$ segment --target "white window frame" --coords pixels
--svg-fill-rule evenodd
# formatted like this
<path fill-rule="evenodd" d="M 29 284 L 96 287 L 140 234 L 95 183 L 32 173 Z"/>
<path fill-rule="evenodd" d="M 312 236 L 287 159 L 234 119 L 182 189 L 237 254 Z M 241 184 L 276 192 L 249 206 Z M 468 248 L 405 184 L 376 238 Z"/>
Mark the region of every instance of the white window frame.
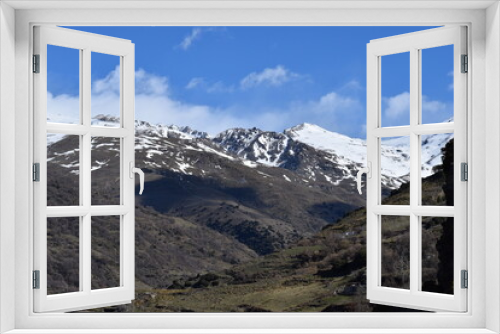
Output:
<path fill-rule="evenodd" d="M 71 333 L 83 328 L 89 333 L 102 333 L 111 330 L 127 329 L 127 333 L 142 333 L 156 329 L 162 332 L 197 332 L 228 333 L 239 332 L 284 333 L 332 333 L 336 332 L 363 333 L 458 333 L 500 333 L 500 265 L 499 260 L 500 230 L 498 224 L 500 220 L 500 177 L 498 170 L 500 159 L 499 113 L 500 105 L 500 14 L 497 1 L 435 1 L 429 2 L 407 1 L 390 2 L 380 1 L 361 2 L 356 1 L 230 2 L 149 2 L 80 1 L 76 2 L 24 1 L 11 1 L 0 2 L 0 67 L 2 71 L 0 91 L 2 98 L 0 102 L 0 273 L 0 328 L 2 332 L 15 329 L 14 333 L 34 333 L 43 331 Z M 31 60 L 32 28 L 34 24 L 83 25 L 356 25 L 423 25 L 466 24 L 469 28 L 470 77 L 468 132 L 472 134 L 468 143 L 470 155 L 469 220 L 474 228 L 467 231 L 472 240 L 468 246 L 470 275 L 468 292 L 469 308 L 467 313 L 405 314 L 174 314 L 33 314 L 31 279 L 32 260 L 28 261 L 32 247 L 32 184 L 30 180 L 32 149 L 30 145 L 32 138 Z M 15 145 L 7 137 L 14 134 L 6 124 L 15 124 Z M 10 199 L 15 188 L 15 201 Z M 19 8 L 15 12 L 10 6 Z M 124 9 L 127 5 L 135 9 Z"/>
<path fill-rule="evenodd" d="M 39 55 L 39 73 L 33 74 L 34 94 L 34 162 L 39 164 L 39 181 L 33 184 L 34 216 L 33 222 L 34 238 L 34 269 L 39 271 L 39 288 L 34 290 L 34 312 L 68 311 L 87 309 L 95 307 L 130 303 L 135 297 L 135 272 L 134 249 L 135 201 L 133 172 L 135 157 L 135 121 L 134 117 L 135 79 L 134 44 L 126 40 L 57 27 L 35 26 L 34 31 L 34 54 Z M 78 50 L 80 62 L 80 124 L 47 123 L 47 44 Z M 77 292 L 47 295 L 47 219 L 55 217 L 76 217 L 79 221 L 79 288 Z M 55 133 L 79 136 L 79 191 L 79 206 L 47 206 L 47 133 Z M 93 51 L 118 57 L 120 66 L 120 126 L 115 128 L 91 125 L 91 68 Z M 91 267 L 92 261 L 91 229 L 93 216 L 119 216 L 119 232 L 120 257 L 119 270 L 119 286 L 102 289 L 92 289 Z M 119 138 L 120 146 L 119 158 L 120 174 L 120 203 L 116 205 L 92 205 L 91 184 L 91 165 L 92 137 Z"/>
<path fill-rule="evenodd" d="M 461 163 L 467 163 L 467 128 L 466 124 L 467 106 L 467 77 L 472 71 L 461 73 L 461 55 L 467 55 L 466 26 L 450 26 L 437 28 L 373 40 L 367 46 L 367 160 L 372 169 L 367 180 L 367 298 L 374 303 L 427 310 L 442 310 L 462 312 L 467 310 L 467 290 L 461 287 L 461 270 L 467 270 L 467 234 L 467 182 L 461 181 Z M 422 229 L 421 218 L 426 217 L 454 217 L 454 251 L 453 261 L 454 293 L 450 295 L 422 291 L 422 263 Z M 454 101 L 454 122 L 422 124 L 422 50 L 447 45 L 453 45 Z M 421 135 L 441 133 L 454 133 L 454 206 L 434 206 L 422 205 L 421 148 Z M 410 266 L 409 289 L 382 286 L 381 282 L 382 268 L 382 216 L 408 216 L 409 250 Z M 410 143 L 410 202 L 406 205 L 383 205 L 381 191 L 381 146 L 383 138 L 407 136 Z M 382 123 L 382 105 L 381 101 L 383 73 L 382 60 L 384 56 L 409 52 L 409 125 L 384 127 Z"/>

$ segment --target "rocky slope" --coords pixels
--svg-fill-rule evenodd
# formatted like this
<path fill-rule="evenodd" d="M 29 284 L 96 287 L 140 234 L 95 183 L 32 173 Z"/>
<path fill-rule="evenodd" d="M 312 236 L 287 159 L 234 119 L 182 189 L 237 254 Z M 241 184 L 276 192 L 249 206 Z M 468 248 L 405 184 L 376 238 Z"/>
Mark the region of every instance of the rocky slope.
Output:
<path fill-rule="evenodd" d="M 153 125 L 143 121 L 136 121 L 136 165 L 146 172 L 146 182 L 144 195 L 136 197 L 136 254 L 138 286 L 159 288 L 169 286 L 175 281 L 203 273 L 220 271 L 290 247 L 302 239 L 315 235 L 325 226 L 336 222 L 350 212 L 364 205 L 364 197 L 357 194 L 355 183 L 355 173 L 364 163 L 365 141 L 333 133 L 310 124 L 296 126 L 281 133 L 267 132 L 256 129 L 230 129 L 211 138 L 208 134 L 185 127 Z M 79 149 L 77 136 L 49 135 L 48 140 L 48 205 L 77 205 L 79 189 Z M 119 160 L 120 150 L 118 139 L 92 138 L 92 204 L 117 204 L 119 199 Z M 396 166 L 385 175 L 387 194 L 404 183 L 406 176 L 400 167 L 408 158 L 408 148 L 401 143 L 393 142 L 383 147 L 388 159 Z M 427 137 L 429 167 L 440 162 L 442 144 L 448 138 Z M 117 126 L 117 120 L 106 116 L 99 116 L 92 121 L 95 126 Z M 101 240 L 101 248 L 94 250 L 99 258 L 105 258 L 113 251 Z M 53 260 L 52 264 L 55 272 L 65 270 L 62 261 Z M 64 285 L 61 275 L 53 281 Z"/>

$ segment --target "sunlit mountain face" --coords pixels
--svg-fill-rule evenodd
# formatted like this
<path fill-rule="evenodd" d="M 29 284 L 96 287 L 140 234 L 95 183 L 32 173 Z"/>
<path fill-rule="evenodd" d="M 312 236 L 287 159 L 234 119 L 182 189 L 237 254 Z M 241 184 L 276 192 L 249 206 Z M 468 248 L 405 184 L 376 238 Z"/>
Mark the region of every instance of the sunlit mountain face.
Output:
<path fill-rule="evenodd" d="M 231 128 L 214 136 L 185 126 L 153 124 L 137 120 L 136 125 L 136 165 L 146 173 L 145 193 L 136 197 L 136 278 L 139 286 L 148 291 L 159 289 L 188 288 L 192 285 L 201 289 L 213 283 L 209 279 L 226 284 L 245 284 L 254 281 L 239 276 L 248 271 L 252 263 L 271 261 L 273 266 L 296 266 L 295 262 L 274 262 L 268 259 L 292 251 L 298 253 L 305 265 L 317 266 L 318 275 L 330 275 L 323 258 L 323 245 L 331 232 L 337 235 L 333 252 L 353 252 L 347 257 L 356 263 L 350 270 L 363 271 L 362 253 L 365 197 L 356 192 L 355 173 L 366 164 L 366 141 L 325 130 L 317 125 L 304 123 L 279 132 L 262 131 L 256 128 Z M 77 205 L 79 193 L 79 136 L 54 135 L 48 135 L 48 205 Z M 92 204 L 118 204 L 120 194 L 119 183 L 120 142 L 112 138 L 94 137 L 92 141 Z M 399 137 L 382 142 L 382 158 L 387 168 L 382 170 L 383 193 L 387 200 L 394 201 L 404 195 L 404 187 L 408 180 L 409 145 Z M 453 135 L 428 136 L 422 140 L 423 176 L 431 175 L 442 160 L 442 149 Z M 105 260 L 116 252 L 104 238 L 110 238 L 103 229 L 96 237 L 96 256 Z M 101 265 L 108 274 L 101 277 L 103 287 L 109 285 L 119 271 L 119 265 Z M 92 120 L 93 126 L 116 127 L 119 122 L 117 118 L 101 115 Z M 67 263 L 60 262 L 49 251 L 49 266 L 56 272 L 65 271 Z M 364 283 L 356 281 L 352 288 L 342 287 L 355 294 L 362 293 Z M 68 286 L 68 281 L 48 275 L 52 285 Z M 435 190 L 437 198 L 443 198 L 439 185 L 434 185 Z M 343 238 L 355 239 L 355 243 L 340 243 Z M 70 229 L 57 232 L 70 236 Z M 57 242 L 53 248 L 60 251 L 61 244 Z M 338 231 L 333 227 L 349 225 Z M 258 275 L 267 275 L 267 269 Z M 223 272 L 230 276 L 220 278 Z"/>

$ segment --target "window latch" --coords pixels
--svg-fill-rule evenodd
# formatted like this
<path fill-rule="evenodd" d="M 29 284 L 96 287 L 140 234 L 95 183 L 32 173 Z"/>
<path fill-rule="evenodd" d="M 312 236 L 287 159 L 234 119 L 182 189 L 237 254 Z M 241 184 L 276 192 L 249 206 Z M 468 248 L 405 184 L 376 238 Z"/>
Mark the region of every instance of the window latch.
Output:
<path fill-rule="evenodd" d="M 134 179 L 135 175 L 133 174 L 138 174 L 140 179 L 140 188 L 139 195 L 142 195 L 144 188 L 144 173 L 141 169 L 137 168 L 134 167 L 134 163 L 130 161 L 129 166 L 129 170 L 130 174 L 129 174 L 131 179 Z"/>
<path fill-rule="evenodd" d="M 358 170 L 356 178 L 357 184 L 357 189 L 359 194 L 361 195 L 362 193 L 361 186 L 362 188 L 362 174 L 366 174 L 367 176 L 367 178 L 371 178 L 371 162 L 367 162 L 367 167 L 361 168 Z"/>

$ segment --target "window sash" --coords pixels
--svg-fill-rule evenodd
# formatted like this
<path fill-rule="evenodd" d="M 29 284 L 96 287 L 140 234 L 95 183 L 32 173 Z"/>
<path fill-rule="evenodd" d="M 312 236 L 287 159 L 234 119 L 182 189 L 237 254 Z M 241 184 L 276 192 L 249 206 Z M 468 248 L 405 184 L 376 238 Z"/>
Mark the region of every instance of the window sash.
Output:
<path fill-rule="evenodd" d="M 375 328 L 398 328 L 397 333 L 447 332 L 436 328 L 465 328 L 467 333 L 485 333 L 498 318 L 495 311 L 487 317 L 485 305 L 496 310 L 498 302 L 495 298 L 485 298 L 485 287 L 489 291 L 498 285 L 493 271 L 485 276 L 485 262 L 491 270 L 498 267 L 492 257 L 484 257 L 486 250 L 496 253 L 498 242 L 496 233 L 488 233 L 491 242 L 485 243 L 485 231 L 496 231 L 495 225 L 484 219 L 484 203 L 498 198 L 497 188 L 494 183 L 484 184 L 483 170 L 479 167 L 470 169 L 471 182 L 469 191 L 474 193 L 474 201 L 467 204 L 471 207 L 469 214 L 473 219 L 475 233 L 470 234 L 474 247 L 468 246 L 471 256 L 470 263 L 476 273 L 469 283 L 472 287 L 469 291 L 471 307 L 467 313 L 407 314 L 321 314 L 309 315 L 295 314 L 288 316 L 280 314 L 267 315 L 249 314 L 242 316 L 236 314 L 224 315 L 169 314 L 161 315 L 143 314 L 129 315 L 109 314 L 95 315 L 71 314 L 32 314 L 31 288 L 29 279 L 31 264 L 32 248 L 30 244 L 33 214 L 31 210 L 31 183 L 26 176 L 30 174 L 31 162 L 30 155 L 20 155 L 16 156 L 16 184 L 21 188 L 16 203 L 16 237 L 15 256 L 1 257 L 6 261 L 16 262 L 16 329 L 65 328 L 66 332 L 79 328 L 89 328 L 88 332 L 105 332 L 94 328 L 127 329 L 131 332 L 142 332 L 148 328 L 205 328 L 207 332 L 227 332 L 228 327 L 233 332 L 240 332 L 238 328 L 290 328 L 289 332 L 293 332 L 295 328 L 301 328 L 300 332 L 319 332 L 313 328 L 351 328 L 362 328 L 359 332 L 381 332 Z M 18 10 L 16 19 L 17 31 L 16 72 L 22 74 L 16 77 L 17 93 L 16 118 L 12 112 L 9 119 L 16 122 L 17 133 L 31 133 L 32 96 L 29 87 L 32 79 L 27 64 L 31 63 L 30 24 L 34 22 L 48 24 L 63 22 L 67 25 L 105 25 L 115 26 L 138 25 L 201 25 L 206 23 L 221 25 L 270 25 L 371 25 L 376 26 L 399 25 L 436 25 L 469 22 L 471 41 L 468 49 L 480 57 L 471 57 L 471 63 L 476 68 L 484 68 L 485 63 L 498 63 L 498 57 L 490 52 L 485 53 L 485 45 L 490 48 L 499 44 L 495 38 L 484 39 L 495 34 L 494 30 L 483 30 L 484 23 L 498 24 L 498 18 L 493 16 L 487 19 L 486 12 L 479 3 L 464 11 L 462 2 L 447 2 L 441 9 L 421 7 L 415 8 L 409 2 L 399 4 L 399 9 L 383 10 L 379 1 L 371 4 L 380 10 L 359 8 L 355 10 L 337 8 L 336 3 L 329 3 L 334 7 L 318 9 L 316 4 L 301 2 L 308 10 L 290 8 L 289 4 L 279 3 L 280 8 L 286 8 L 289 15 L 282 15 L 282 11 L 273 9 L 271 3 L 264 3 L 256 10 L 218 8 L 209 11 L 189 10 L 176 8 L 147 10 L 145 2 L 142 11 L 121 8 L 109 12 L 103 17 L 102 10 L 94 7 L 88 9 L 38 10 L 39 6 L 44 6 L 43 2 L 38 2 L 30 11 Z M 487 79 L 494 88 L 499 86 L 496 70 L 484 72 L 479 71 L 467 80 L 471 85 L 468 102 L 475 112 L 476 121 L 467 125 L 474 135 L 470 137 L 471 152 L 479 166 L 484 163 L 483 148 L 484 143 L 492 150 L 497 147 L 497 141 L 486 141 L 484 116 L 495 119 L 497 109 L 483 107 L 495 105 L 493 97 L 497 96 L 497 89 L 491 96 L 485 85 Z M 25 135 L 17 137 L 15 148 L 18 152 L 31 152 L 32 144 Z M 486 199 L 483 192 L 485 185 L 491 195 Z M 496 128 L 496 123 L 490 122 L 487 127 Z M 139 325 L 144 329 L 133 331 Z M 490 325 L 486 325 L 485 318 L 489 319 Z M 255 329 L 255 333 L 267 331 Z M 162 332 L 177 332 L 166 329 Z M 493 158 L 499 155 L 493 152 Z M 14 250 L 14 244 L 8 248 Z M 383 333 L 392 332 L 388 329 Z"/>
<path fill-rule="evenodd" d="M 35 28 L 34 45 L 34 54 L 40 54 L 40 73 L 34 74 L 34 161 L 40 164 L 40 182 L 34 183 L 34 261 L 33 270 L 40 270 L 40 289 L 33 289 L 35 312 L 64 312 L 110 305 L 129 303 L 135 296 L 134 239 L 135 206 L 134 201 L 134 180 L 130 178 L 128 173 L 129 163 L 134 161 L 135 136 L 134 103 L 134 45 L 129 41 L 66 29 L 40 26 Z M 53 45 L 80 50 L 80 124 L 47 123 L 47 45 Z M 79 217 L 79 292 L 47 295 L 47 221 L 48 217 Z M 80 195 L 79 206 L 47 206 L 47 152 L 46 133 L 79 135 Z M 99 52 L 119 56 L 121 75 L 120 128 L 97 127 L 91 125 L 91 52 Z M 91 289 L 91 249 L 91 220 L 93 216 L 108 216 L 120 215 L 120 287 L 95 290 Z M 120 205 L 95 206 L 91 202 L 91 140 L 93 136 L 120 138 Z"/>
<path fill-rule="evenodd" d="M 467 270 L 467 183 L 460 180 L 460 164 L 467 161 L 466 111 L 467 105 L 467 76 L 460 73 L 460 55 L 467 53 L 465 40 L 467 28 L 456 26 L 433 29 L 371 41 L 367 47 L 367 139 L 368 161 L 372 166 L 371 177 L 367 182 L 367 298 L 373 303 L 426 310 L 455 311 L 463 312 L 467 310 L 467 289 L 461 289 L 460 278 L 461 270 Z M 421 124 L 421 49 L 454 44 L 454 123 Z M 454 295 L 447 295 L 421 291 L 421 224 L 420 220 L 422 216 L 454 217 Z M 420 205 L 421 191 L 421 134 L 454 133 L 454 207 L 424 206 Z M 381 57 L 402 52 L 410 52 L 410 126 L 382 127 L 381 122 L 382 109 L 380 92 L 381 82 Z M 382 251 L 381 220 L 382 215 L 401 215 L 410 217 L 409 233 L 410 237 L 410 290 L 385 287 L 381 286 Z M 382 137 L 409 136 L 410 142 L 410 205 L 397 206 L 381 205 L 381 183 L 380 144 Z"/>

